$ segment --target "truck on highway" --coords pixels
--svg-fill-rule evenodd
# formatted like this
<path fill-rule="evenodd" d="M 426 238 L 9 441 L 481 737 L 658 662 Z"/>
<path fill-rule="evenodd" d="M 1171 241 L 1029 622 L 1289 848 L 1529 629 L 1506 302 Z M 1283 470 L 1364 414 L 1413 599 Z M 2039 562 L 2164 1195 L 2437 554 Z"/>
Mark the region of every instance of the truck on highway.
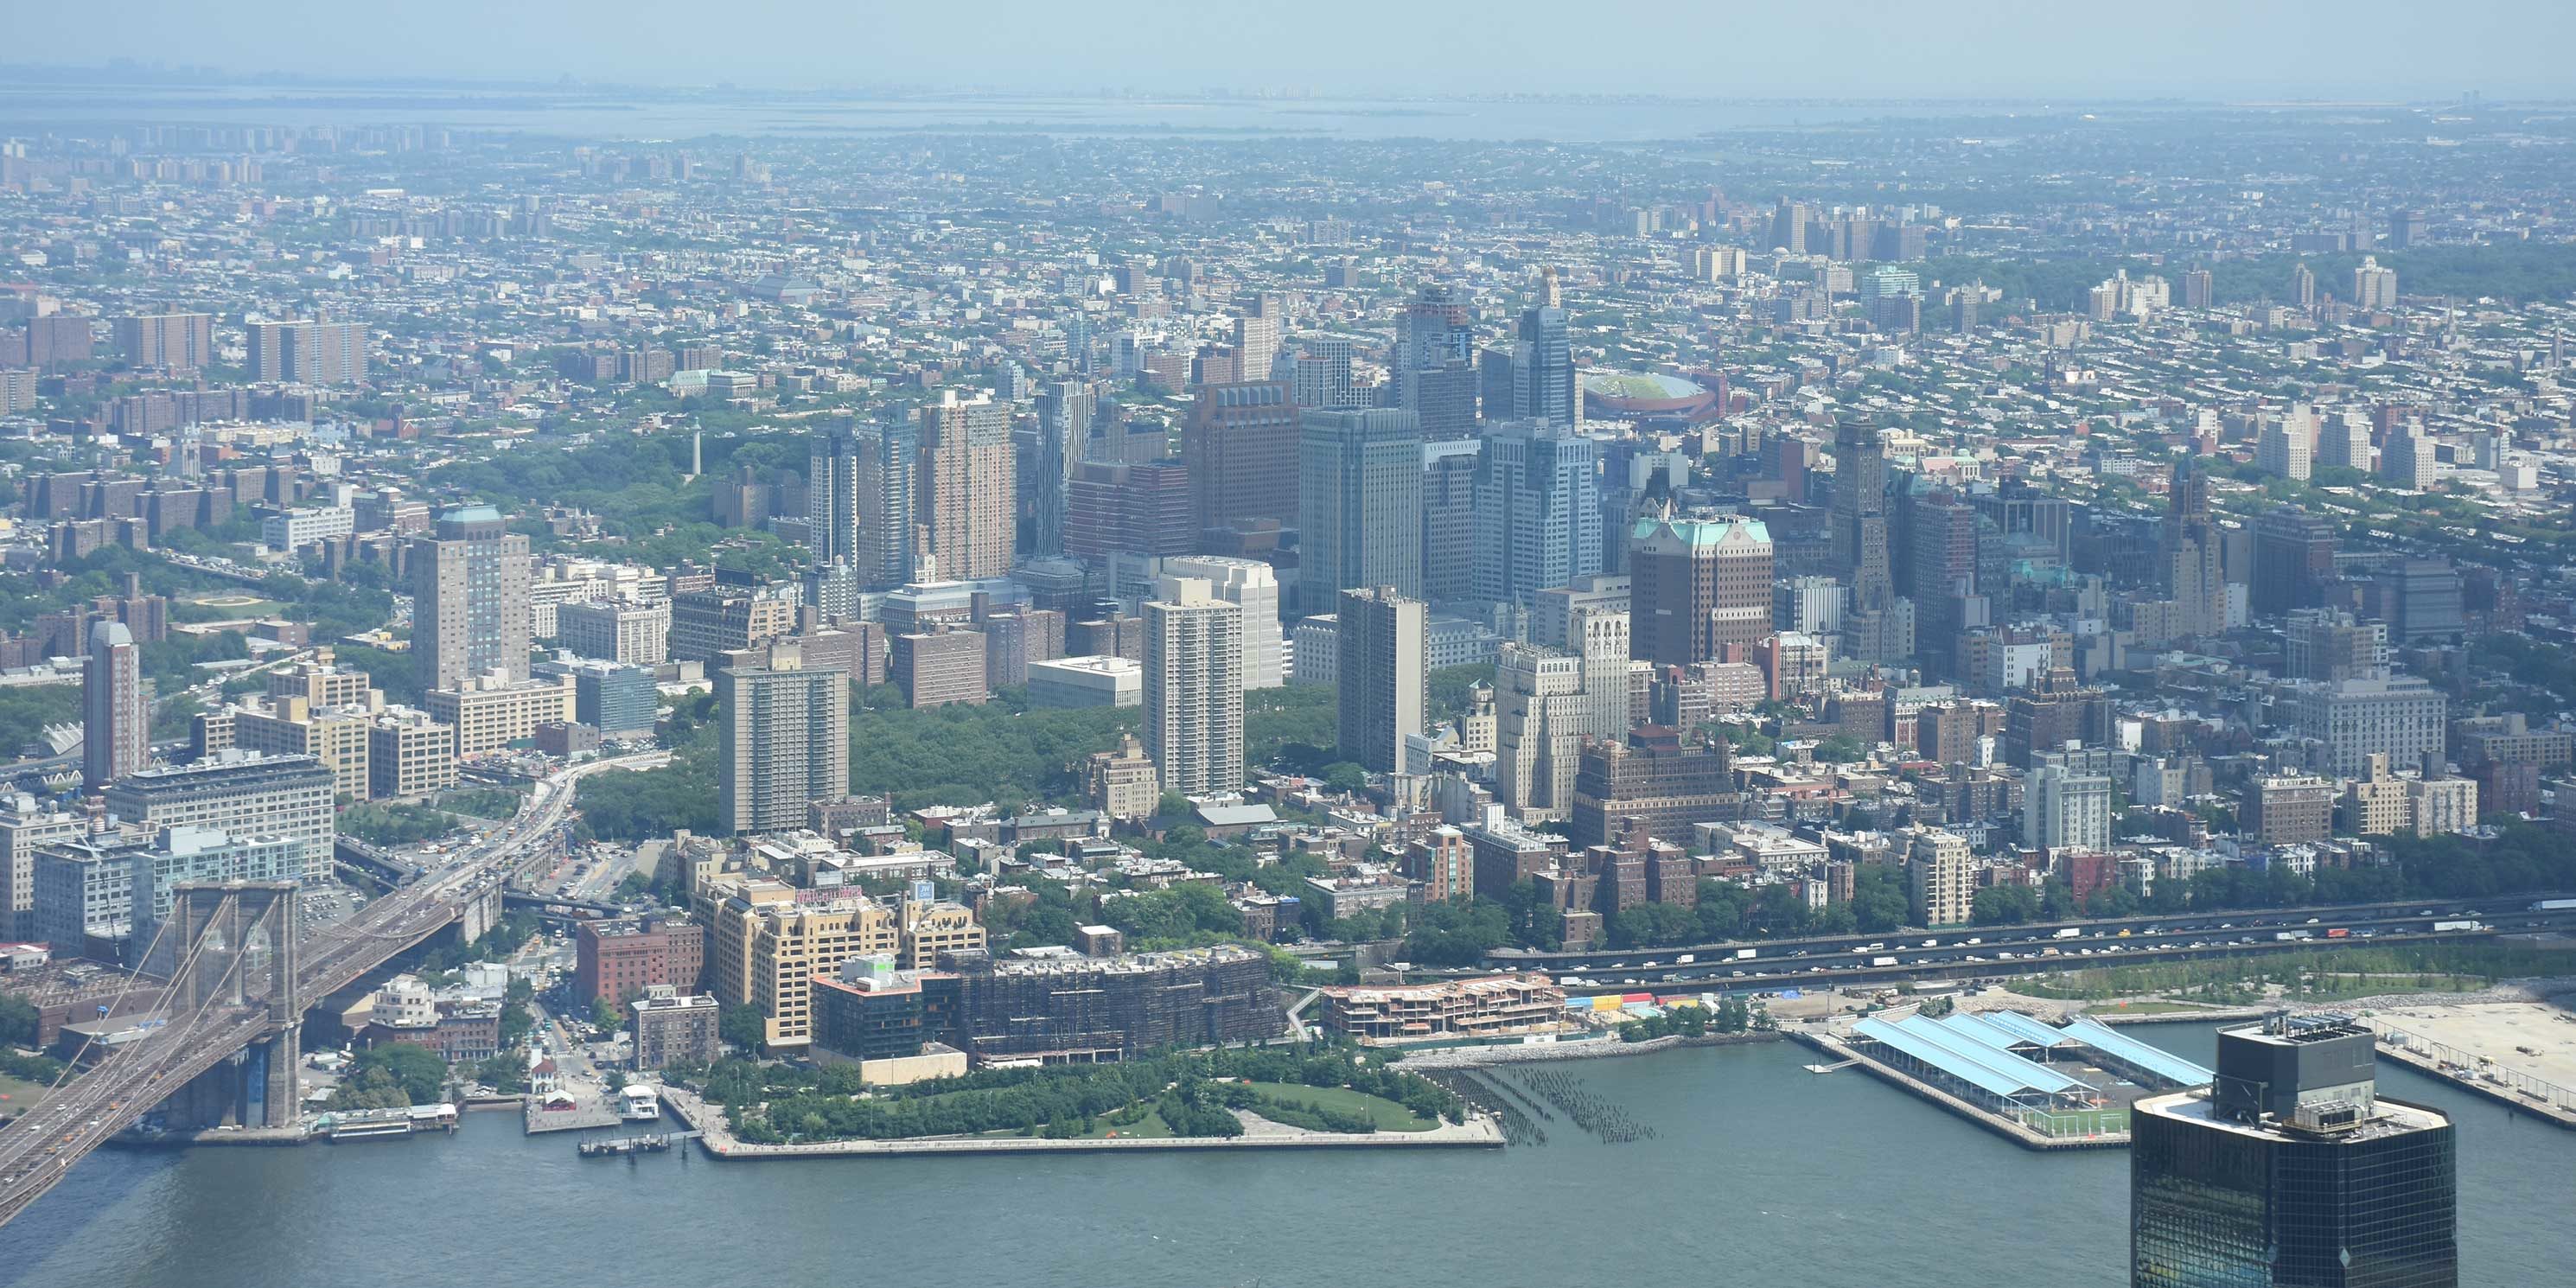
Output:
<path fill-rule="evenodd" d="M 1753 948 L 1736 949 L 1733 955 L 1733 960 L 1747 960 L 1756 957 L 1758 950 Z"/>
<path fill-rule="evenodd" d="M 2475 931 L 2481 929 L 2481 923 L 2474 920 L 2445 920 L 2432 923 L 2430 927 L 2432 932 Z"/>
<path fill-rule="evenodd" d="M 2551 899 L 2534 902 L 2527 909 L 2534 912 L 2576 910 L 2576 899 Z"/>
<path fill-rule="evenodd" d="M 2080 928 L 2072 927 L 2066 927 L 2053 932 L 2052 938 L 2062 940 L 2080 937 L 2083 933 Z"/>
<path fill-rule="evenodd" d="M 1891 967 L 1897 964 L 1897 959 L 1892 956 L 1878 956 L 1870 959 L 1869 964 L 1874 967 Z"/>
<path fill-rule="evenodd" d="M 2313 939 L 2313 933 L 2303 930 L 2296 931 L 2282 931 L 2274 933 L 2274 940 L 2279 941 L 2299 941 Z"/>

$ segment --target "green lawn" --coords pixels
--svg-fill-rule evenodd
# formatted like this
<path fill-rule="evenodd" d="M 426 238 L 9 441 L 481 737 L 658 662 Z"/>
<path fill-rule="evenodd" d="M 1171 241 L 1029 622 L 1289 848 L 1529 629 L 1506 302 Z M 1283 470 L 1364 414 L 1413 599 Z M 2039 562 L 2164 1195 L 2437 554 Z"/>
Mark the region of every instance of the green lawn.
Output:
<path fill-rule="evenodd" d="M 1264 1082 L 1247 1084 L 1263 1095 L 1285 1101 L 1300 1102 L 1342 1112 L 1369 1115 L 1381 1130 L 1410 1132 L 1427 1131 L 1436 1126 L 1436 1122 L 1422 1118 L 1401 1104 L 1373 1095 L 1345 1088 L 1326 1088 Z"/>
<path fill-rule="evenodd" d="M 1081 1137 L 1087 1139 L 1102 1139 L 1114 1135 L 1121 1139 L 1160 1139 L 1172 1137 L 1173 1133 L 1157 1112 L 1149 1110 L 1142 1120 L 1122 1126 L 1112 1126 L 1107 1123 L 1105 1117 L 1098 1121 L 1094 1130 Z"/>
<path fill-rule="evenodd" d="M 24 1112 L 41 1101 L 45 1090 L 44 1086 L 5 1076 L 0 1074 L 0 1096 L 6 1096 L 6 1101 L 0 1101 L 0 1115 L 13 1117 Z"/>
<path fill-rule="evenodd" d="M 2480 977 L 2452 975 L 2385 974 L 2368 975 L 2330 973 L 2322 975 L 2312 975 L 2307 986 L 2291 995 L 2294 999 L 2347 998 L 2418 993 L 2475 992 L 2487 987 L 2487 981 Z"/>

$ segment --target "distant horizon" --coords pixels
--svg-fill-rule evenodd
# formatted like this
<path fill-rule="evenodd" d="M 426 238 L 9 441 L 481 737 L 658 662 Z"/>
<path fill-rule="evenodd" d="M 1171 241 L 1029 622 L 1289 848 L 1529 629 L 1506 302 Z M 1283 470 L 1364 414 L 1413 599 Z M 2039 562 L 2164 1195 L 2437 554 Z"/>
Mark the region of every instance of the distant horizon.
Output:
<path fill-rule="evenodd" d="M 2210 108 L 2424 109 L 2451 106 L 2576 106 L 2576 83 L 2557 96 L 2488 94 L 2472 89 L 2444 95 L 2362 97 L 2204 96 L 2177 94 L 2008 94 L 1694 93 L 1660 90 L 1482 90 L 1404 91 L 1395 89 L 1179 86 L 1008 86 L 995 84 L 795 80 L 770 82 L 582 77 L 567 73 L 554 77 L 416 73 L 394 75 L 320 74 L 290 69 L 256 69 L 126 59 L 103 62 L 0 61 L 0 72 L 40 71 L 60 77 L 38 85 L 148 84 L 358 86 L 532 90 L 656 90 L 722 94 L 878 94 L 892 96 L 1118 100 L 1136 98 L 1213 101 L 1554 101 L 1743 104 L 1850 104 L 2193 107 Z"/>
<path fill-rule="evenodd" d="M 2295 0 L 2248 6 L 2233 0 L 2170 0 L 2153 8 L 2005 0 L 1949 0 L 1935 12 L 1901 0 L 1850 0 L 1824 25 L 1812 13 L 1732 0 L 1675 6 L 1638 0 L 1495 0 L 1466 18 L 1443 6 L 1312 0 L 1293 8 L 1146 0 L 1105 7 L 994 0 L 969 12 L 938 5 L 739 0 L 715 14 L 683 0 L 455 0 L 433 12 L 355 7 L 319 0 L 250 0 L 226 7 L 174 0 L 130 0 L 111 11 L 46 5 L 12 16 L 11 35 L 23 67 L 87 68 L 115 59 L 250 78 L 289 76 L 336 82 L 730 87 L 748 93 L 868 86 L 880 92 L 1191 96 L 1239 88 L 1250 94 L 1340 98 L 1657 97 L 1696 101 L 2318 102 L 2323 104 L 2449 102 L 2476 91 L 2503 101 L 2561 101 L 2572 93 L 2559 53 L 2576 42 L 2576 6 L 2532 0 L 2458 0 L 2434 10 L 2407 0 Z"/>

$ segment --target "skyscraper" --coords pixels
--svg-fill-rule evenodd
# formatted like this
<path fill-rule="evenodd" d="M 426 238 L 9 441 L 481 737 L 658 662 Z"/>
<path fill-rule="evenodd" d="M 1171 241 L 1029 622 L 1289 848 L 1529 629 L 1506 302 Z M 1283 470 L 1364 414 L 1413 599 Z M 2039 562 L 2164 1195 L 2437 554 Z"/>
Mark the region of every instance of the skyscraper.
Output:
<path fill-rule="evenodd" d="M 1468 301 L 1463 291 L 1447 285 L 1427 284 L 1419 288 L 1398 319 L 1389 372 L 1398 407 L 1415 415 L 1418 434 L 1435 439 L 1467 437 L 1475 432 L 1478 385 Z"/>
<path fill-rule="evenodd" d="M 2175 466 L 2169 492 L 2169 508 L 2162 534 L 2166 590 L 2176 607 L 2174 625 L 2179 636 L 2192 637 L 2219 633 L 2225 630 L 2227 594 L 2220 567 L 2219 534 L 2211 516 L 2208 481 L 2203 464 L 2197 456 L 2186 456 Z"/>
<path fill-rule="evenodd" d="M 912 425 L 891 424 L 863 427 L 854 434 L 855 463 L 852 481 L 853 533 L 851 562 L 862 587 L 887 588 L 914 581 L 923 552 L 918 500 L 920 437 Z"/>
<path fill-rule="evenodd" d="M 1424 731 L 1427 702 L 1426 605 L 1388 586 L 1343 590 L 1338 597 L 1337 652 L 1339 756 L 1373 770 L 1390 773 L 1399 767 L 1405 736 Z"/>
<path fill-rule="evenodd" d="M 1299 411 L 1300 601 L 1306 613 L 1334 612 L 1340 590 L 1353 586 L 1389 586 L 1405 596 L 1418 596 L 1421 589 L 1420 511 L 1422 484 L 1422 441 L 1414 414 L 1396 408 L 1335 411 Z"/>
<path fill-rule="evenodd" d="M 1268 379 L 1281 350 L 1287 310 L 1282 297 L 1274 293 L 1264 293 L 1255 297 L 1248 312 L 1234 319 L 1234 340 L 1248 380 Z"/>
<path fill-rule="evenodd" d="M 2253 525 L 2254 569 L 2250 589 L 2253 614 L 2264 618 L 2298 608 L 2318 607 L 2324 604 L 2327 585 L 2334 580 L 2337 536 L 2333 521 L 2292 506 L 2273 506 L 2258 515 Z"/>
<path fill-rule="evenodd" d="M 1193 796 L 1240 790 L 1245 780 L 1242 608 L 1215 596 L 1207 580 L 1166 575 L 1158 580 L 1158 598 L 1142 605 L 1146 623 L 1143 677 L 1146 746 L 1156 765 L 1162 789 Z"/>
<path fill-rule="evenodd" d="M 1979 621 L 1971 607 L 1979 600 L 1978 537 L 1979 513 L 1955 493 L 1945 490 L 1910 498 L 1907 510 L 1912 598 L 1917 622 L 1917 651 L 1947 669 L 1956 651 L 1958 633 Z"/>
<path fill-rule="evenodd" d="M 1401 370 L 1392 375 L 1398 406 L 1416 415 L 1422 436 L 1431 440 L 1465 439 L 1475 435 L 1478 418 L 1478 389 L 1480 378 L 1477 369 L 1462 362 L 1443 366 Z"/>
<path fill-rule="evenodd" d="M 854 562 L 861 528 L 858 501 L 861 449 L 856 431 L 835 427 L 809 438 L 809 467 L 807 473 L 807 545 L 817 566 Z"/>
<path fill-rule="evenodd" d="M 1288 385 L 1291 402 L 1301 409 L 1342 409 L 1362 405 L 1364 400 L 1354 383 L 1353 341 L 1342 336 L 1311 336 L 1297 339 L 1282 348 L 1269 376 Z"/>
<path fill-rule="evenodd" d="M 846 797 L 849 783 L 848 675 L 839 669 L 805 669 L 797 643 L 775 640 L 764 647 L 730 654 L 715 676 L 719 741 L 719 825 L 731 835 L 805 827 L 809 802 Z"/>
<path fill-rule="evenodd" d="M 2314 272 L 2303 261 L 2294 265 L 2290 286 L 2291 301 L 2299 308 L 2312 310 L 2316 301 L 2316 281 Z"/>
<path fill-rule="evenodd" d="M 967 399 L 948 389 L 939 402 L 920 407 L 920 476 L 916 491 L 920 525 L 930 538 L 926 555 L 935 562 L 935 576 L 945 580 L 972 580 L 1008 576 L 1016 551 L 1016 468 L 1009 407 L 981 393 Z"/>
<path fill-rule="evenodd" d="M 1912 631 L 1895 629 L 1907 620 L 1896 608 L 1896 596 L 1889 561 L 1885 466 L 1882 432 L 1876 424 L 1860 416 L 1845 416 L 1837 422 L 1835 442 L 1836 469 L 1831 512 L 1831 540 L 1835 571 L 1849 592 L 1844 618 L 1846 654 L 1865 660 L 1893 660 L 1912 652 Z"/>
<path fill-rule="evenodd" d="M 1508 349 L 1488 350 L 1484 356 L 1491 374 L 1484 379 L 1484 418 L 1488 420 L 1529 420 L 1569 429 L 1579 424 L 1580 392 L 1572 357 L 1569 314 L 1563 307 L 1543 304 L 1524 310 L 1519 319 L 1514 340 Z M 1546 273 L 1552 291 L 1554 269 Z"/>
<path fill-rule="evenodd" d="M 1477 599 L 1529 604 L 1538 590 L 1560 587 L 1602 570 L 1598 443 L 1561 425 L 1522 421 L 1497 426 L 1485 435 L 1477 465 L 1475 495 L 1476 540 L 1473 549 L 1473 589 Z"/>
<path fill-rule="evenodd" d="M 1750 644 L 1771 633 L 1773 549 L 1764 523 L 1734 515 L 1714 518 L 1640 520 L 1632 533 L 1629 560 L 1631 588 L 1630 656 L 1665 666 L 1685 666 L 1716 658 L 1727 644 Z"/>
<path fill-rule="evenodd" d="M 2131 1284 L 2143 1288 L 2456 1288 L 2458 1271 L 2456 1141 L 2452 1121 L 2437 1111 L 2384 1098 L 2376 1090 L 2374 1033 L 2348 1016 L 2280 1014 L 2259 1024 L 2219 1032 L 2216 1076 L 2209 1089 L 2150 1097 L 2136 1103 L 2132 1113 Z"/>
<path fill-rule="evenodd" d="M 1495 685 L 1496 739 L 1495 798 L 1523 820 L 1561 818 L 1568 814 L 1586 728 L 1583 659 L 1533 645 L 1506 643 L 1499 648 Z"/>
<path fill-rule="evenodd" d="M 1465 600 L 1475 594 L 1480 520 L 1477 483 L 1485 444 L 1483 439 L 1425 440 L 1421 522 L 1422 597 L 1433 603 Z"/>
<path fill-rule="evenodd" d="M 1299 522 L 1299 410 L 1286 383 L 1272 380 L 1202 386 L 1182 434 L 1182 454 L 1190 478 L 1193 533 L 1255 520 L 1275 520 L 1289 527 Z"/>
<path fill-rule="evenodd" d="M 83 683 L 83 787 L 95 793 L 111 782 L 142 768 L 149 762 L 148 713 L 140 667 L 139 648 L 125 624 L 101 620 L 90 627 Z"/>
<path fill-rule="evenodd" d="M 414 619 L 412 645 L 423 689 L 458 689 L 475 677 L 498 671 L 515 681 L 528 678 L 531 635 L 529 539 L 510 531 L 494 507 L 473 504 L 440 514 L 430 535 L 412 538 L 409 560 Z"/>
<path fill-rule="evenodd" d="M 1076 466 L 1084 459 L 1098 407 L 1093 385 L 1083 381 L 1056 381 L 1041 388 L 1034 402 L 1037 425 L 1037 453 L 1027 470 L 1034 495 L 1034 550 L 1041 555 L 1063 554 L 1068 490 Z"/>
<path fill-rule="evenodd" d="M 1214 556 L 1189 556 L 1162 560 L 1162 571 L 1169 576 L 1204 579 L 1213 595 L 1242 609 L 1240 685 L 1247 689 L 1274 688 L 1284 684 L 1284 653 L 1277 582 L 1271 565 L 1254 560 Z"/>
<path fill-rule="evenodd" d="M 1420 286 L 1397 320 L 1395 347 L 1390 363 L 1396 370 L 1420 370 L 1470 362 L 1473 352 L 1468 299 L 1461 289 L 1439 283 Z"/>

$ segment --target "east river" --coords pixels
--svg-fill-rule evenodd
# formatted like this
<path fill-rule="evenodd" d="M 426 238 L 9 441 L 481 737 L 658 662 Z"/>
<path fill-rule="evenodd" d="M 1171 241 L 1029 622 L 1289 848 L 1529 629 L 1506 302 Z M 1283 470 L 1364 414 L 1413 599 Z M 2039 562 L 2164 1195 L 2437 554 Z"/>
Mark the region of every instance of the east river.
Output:
<path fill-rule="evenodd" d="M 579 1160 L 567 1135 L 523 1137 L 516 1114 L 469 1115 L 458 1135 L 330 1146 L 101 1152 L 0 1234 L 0 1283 L 62 1288 L 367 1288 L 401 1286 L 840 1284 L 1160 1288 L 1316 1285 L 1745 1285 L 1749 1288 L 2109 1288 L 2126 1283 L 2127 1153 L 2032 1154 L 1852 1070 L 1812 1076 L 1806 1049 L 1781 1043 L 1559 1064 L 1657 1130 L 1652 1140 L 1601 1145 L 1559 1118 L 1545 1146 L 1494 1151 L 1383 1151 L 833 1160 L 725 1164 L 679 1151 L 633 1160 Z M 2403 1069 L 2382 1065 L 2385 1092 L 2450 1112 L 2459 1124 L 2463 1283 L 2486 1288 L 2562 1288 L 2576 1259 L 2576 1137 Z M 2212 1029 L 2178 1024 L 2131 1031 L 2206 1062 Z"/>

